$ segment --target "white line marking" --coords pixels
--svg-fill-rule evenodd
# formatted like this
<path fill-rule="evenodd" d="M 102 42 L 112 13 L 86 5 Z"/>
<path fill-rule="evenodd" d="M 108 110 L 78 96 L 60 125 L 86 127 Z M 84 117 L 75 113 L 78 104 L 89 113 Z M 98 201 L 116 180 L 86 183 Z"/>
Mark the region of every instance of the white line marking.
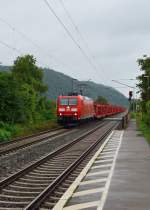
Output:
<path fill-rule="evenodd" d="M 113 130 L 110 135 L 109 135 L 105 141 L 100 147 L 99 149 L 88 163 L 85 168 L 81 171 L 80 175 L 79 175 L 68 189 L 62 196 L 58 202 L 56 204 L 53 209 L 54 210 L 59 210 L 63 209 L 63 208 L 74 192 L 79 185 L 81 181 L 86 175 L 89 170 L 95 161 L 97 157 L 103 150 L 105 146 L 110 139 L 114 132 Z M 72 210 L 74 208 L 70 209 Z M 92 203 L 91 201 L 90 203 Z"/>
<path fill-rule="evenodd" d="M 92 172 L 88 173 L 86 176 L 86 177 L 98 175 L 108 174 L 110 171 L 111 170 L 106 170 L 106 171 Z"/>
<path fill-rule="evenodd" d="M 109 162 L 114 160 L 112 159 L 109 159 L 105 160 L 98 160 L 94 162 L 95 164 L 100 163 Z"/>
<path fill-rule="evenodd" d="M 106 183 L 105 190 L 102 195 L 101 200 L 100 198 L 99 204 L 97 210 L 103 210 L 105 202 L 106 202 L 106 200 L 109 189 L 112 177 L 114 171 L 115 165 L 117 158 L 120 147 L 122 142 L 124 131 L 121 131 L 120 137 L 119 140 L 120 138 L 120 143 L 117 149 L 114 160 L 112 166 L 108 179 Z"/>
<path fill-rule="evenodd" d="M 108 145 L 107 148 L 110 149 L 116 149 L 117 146 Z"/>
<path fill-rule="evenodd" d="M 63 210 L 77 210 L 84 209 L 90 207 L 94 207 L 98 205 L 98 202 L 96 201 L 92 202 L 83 203 L 74 205 L 73 205 L 63 208 Z M 60 208 L 59 210 L 61 210 Z"/>
<path fill-rule="evenodd" d="M 101 156 L 101 155 L 96 159 L 99 160 L 106 160 L 104 159 L 109 160 L 114 158 L 114 155 L 112 156 L 113 155 L 109 156 Z"/>
<path fill-rule="evenodd" d="M 114 152 L 116 150 L 112 149 L 104 149 L 103 152 Z"/>
<path fill-rule="evenodd" d="M 105 188 L 94 188 L 96 189 L 84 190 L 80 191 L 73 194 L 72 197 L 75 197 L 87 195 L 96 193 L 103 192 Z"/>
<path fill-rule="evenodd" d="M 103 150 L 103 153 L 101 154 L 115 154 L 116 151 L 114 149 L 112 150 L 113 149 L 110 150 L 106 151 L 108 150 Z"/>
<path fill-rule="evenodd" d="M 106 145 L 108 146 L 116 146 L 120 143 L 113 142 L 111 142 Z"/>
<path fill-rule="evenodd" d="M 101 168 L 110 167 L 113 165 L 111 164 L 106 164 L 104 165 L 100 165 L 91 167 L 91 169 L 97 169 Z"/>
<path fill-rule="evenodd" d="M 115 154 L 110 154 L 112 155 L 104 154 L 106 155 L 102 154 L 97 158 L 111 158 L 109 157 L 113 158 Z"/>
<path fill-rule="evenodd" d="M 98 179 L 85 181 L 81 182 L 80 185 L 85 185 L 97 183 L 101 182 L 99 183 L 104 182 L 108 181 L 107 180 L 107 178 L 101 178 L 103 179 Z"/>

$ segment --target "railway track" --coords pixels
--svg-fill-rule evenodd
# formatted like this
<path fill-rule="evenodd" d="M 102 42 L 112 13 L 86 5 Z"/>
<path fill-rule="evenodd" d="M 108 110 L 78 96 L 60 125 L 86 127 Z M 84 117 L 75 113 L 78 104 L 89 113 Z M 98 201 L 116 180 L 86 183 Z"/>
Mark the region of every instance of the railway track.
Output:
<path fill-rule="evenodd" d="M 47 131 L 41 132 L 40 133 L 31 135 L 26 137 L 18 138 L 15 139 L 7 142 L 1 143 L 0 144 L 0 156 L 9 154 L 10 153 L 18 150 L 29 146 L 37 143 L 41 141 L 47 140 L 49 138 L 55 137 L 55 136 L 63 134 L 71 131 L 71 129 L 67 130 L 69 129 L 62 128 L 58 128 L 56 129 L 52 129 Z M 121 114 L 118 114 L 114 116 L 121 116 Z M 112 120 L 114 117 L 113 115 Z"/>
<path fill-rule="evenodd" d="M 118 126 L 118 122 L 112 121 L 114 122 L 105 122 L 76 139 L 72 142 L 61 147 L 60 148 L 37 161 L 20 171 L 0 182 L 0 210 L 19 210 L 23 209 L 28 210 L 34 210 L 39 209 L 39 205 L 42 209 L 52 209 L 52 208 L 64 192 L 73 181 L 80 172 L 88 160 L 89 156 L 88 156 L 102 141 L 109 134 L 111 130 Z"/>
<path fill-rule="evenodd" d="M 36 134 L 26 137 L 20 138 L 3 143 L 0 144 L 0 156 L 5 155 L 9 153 L 26 147 L 37 143 L 41 141 L 47 140 L 49 138 L 55 137 L 55 136 L 63 134 L 71 130 L 60 128 L 58 129 L 50 130 L 46 131 Z"/>

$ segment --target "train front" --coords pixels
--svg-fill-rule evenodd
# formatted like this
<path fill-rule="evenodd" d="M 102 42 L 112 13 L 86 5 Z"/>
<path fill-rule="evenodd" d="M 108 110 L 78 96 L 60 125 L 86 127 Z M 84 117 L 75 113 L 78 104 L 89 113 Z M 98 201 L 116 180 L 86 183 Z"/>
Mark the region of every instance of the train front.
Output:
<path fill-rule="evenodd" d="M 59 96 L 57 100 L 57 115 L 58 123 L 62 125 L 68 125 L 75 124 L 79 121 L 80 117 L 79 104 L 79 97 L 77 96 Z"/>

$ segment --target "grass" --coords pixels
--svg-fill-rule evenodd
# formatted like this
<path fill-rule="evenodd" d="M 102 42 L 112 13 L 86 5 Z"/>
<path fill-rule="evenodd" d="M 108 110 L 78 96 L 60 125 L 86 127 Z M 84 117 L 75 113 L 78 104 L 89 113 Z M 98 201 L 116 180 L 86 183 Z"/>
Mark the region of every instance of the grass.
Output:
<path fill-rule="evenodd" d="M 150 127 L 145 123 L 144 118 L 143 120 L 141 114 L 139 114 L 136 116 L 136 120 L 138 128 L 142 133 L 144 137 L 145 137 L 149 144 L 150 144 Z"/>
<path fill-rule="evenodd" d="M 136 119 L 136 113 L 134 112 L 130 112 L 130 118 L 132 119 Z"/>
<path fill-rule="evenodd" d="M 57 120 L 49 120 L 45 121 L 32 124 L 26 125 L 25 124 L 22 128 L 22 132 L 20 132 L 20 134 L 13 137 L 23 136 L 26 136 L 37 133 L 51 129 L 59 127 L 58 126 L 58 125 L 56 121 Z"/>
<path fill-rule="evenodd" d="M 32 124 L 26 124 L 28 125 L 22 124 L 24 125 L 18 124 L 12 125 L 4 123 L 1 123 L 0 126 L 0 142 L 8 141 L 14 138 L 19 137 L 27 136 L 33 134 L 38 133 L 42 131 L 45 131 L 50 129 L 57 128 L 58 126 L 56 119 L 52 120 L 53 119 L 39 122 Z"/>

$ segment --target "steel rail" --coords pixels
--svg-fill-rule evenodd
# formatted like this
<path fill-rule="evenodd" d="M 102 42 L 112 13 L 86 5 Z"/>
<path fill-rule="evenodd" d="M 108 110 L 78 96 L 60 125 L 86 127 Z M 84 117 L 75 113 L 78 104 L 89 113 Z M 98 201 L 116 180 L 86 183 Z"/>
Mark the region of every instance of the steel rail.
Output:
<path fill-rule="evenodd" d="M 63 129 L 65 128 L 55 128 L 57 129 L 52 129 L 35 134 L 34 134 L 27 136 L 23 137 L 19 138 L 21 137 L 15 139 L 8 142 L 0 143 L 0 156 L 5 155 L 11 152 L 13 152 L 22 148 L 24 148 L 31 145 L 35 144 L 43 140 L 45 140 L 49 138 L 51 138 L 64 133 L 68 131 L 68 132 L 71 130 L 66 130 L 64 131 Z M 50 135 L 45 137 L 42 137 L 38 139 L 34 139 L 32 138 L 40 137 L 40 136 L 50 132 L 53 132 L 61 130 L 62 129 L 63 131 L 59 133 L 52 134 L 50 133 Z M 17 144 L 18 142 L 18 145 L 15 146 L 15 144 Z M 20 146 L 19 144 L 20 142 L 21 144 Z M 12 144 L 12 148 L 11 146 Z"/>
<path fill-rule="evenodd" d="M 27 147 L 31 145 L 33 145 L 43 140 L 45 140 L 49 138 L 52 138 L 65 133 L 69 132 L 70 130 L 65 129 L 67 130 L 62 129 L 62 132 L 61 129 L 59 129 L 55 130 L 48 131 L 46 132 L 47 131 L 37 134 L 35 134 L 31 136 L 17 139 L 13 141 L 13 140 L 8 143 L 2 144 L 2 147 L 0 144 L 0 156 L 5 155 L 11 152 L 13 152 L 20 149 Z M 52 132 L 58 131 L 60 130 L 61 131 L 60 132 L 52 134 Z M 44 136 L 44 134 L 49 134 L 46 136 Z M 16 144 L 18 143 L 19 144 L 18 145 L 14 145 Z M 36 138 L 37 136 L 37 139 L 32 139 L 35 138 Z M 20 146 L 19 143 L 21 144 Z"/>
<path fill-rule="evenodd" d="M 91 134 L 100 128 L 106 125 L 109 122 L 103 122 L 103 123 L 97 126 L 96 127 L 96 128 L 90 130 L 83 134 L 79 137 L 75 139 L 70 143 L 64 144 L 66 145 L 61 146 L 49 154 L 43 157 L 39 160 L 33 163 L 21 170 L 8 177 L 0 182 L 0 190 L 2 190 L 2 189 L 10 184 L 15 181 L 15 180 L 28 173 L 35 168 L 40 165 L 47 161 L 49 159 L 54 157 L 62 152 L 66 150 L 81 140 L 85 137 Z"/>
<path fill-rule="evenodd" d="M 117 127 L 118 127 L 119 123 L 120 122 L 115 122 L 117 123 L 107 130 L 106 131 L 101 137 L 88 148 L 78 159 L 74 162 L 58 177 L 45 189 L 26 207 L 25 206 L 24 210 L 38 210 L 39 208 L 46 199 L 52 195 L 57 187 L 72 173 L 87 156 L 94 150 L 97 145 L 109 135 L 111 131 Z"/>
<path fill-rule="evenodd" d="M 1 147 L 2 146 L 3 146 L 11 144 L 22 140 L 34 137 L 47 133 L 59 130 L 62 128 L 57 128 L 55 129 L 51 129 L 44 131 L 43 131 L 33 134 L 21 137 L 18 137 L 6 142 L 1 142 L 0 145 L 0 149 Z"/>

